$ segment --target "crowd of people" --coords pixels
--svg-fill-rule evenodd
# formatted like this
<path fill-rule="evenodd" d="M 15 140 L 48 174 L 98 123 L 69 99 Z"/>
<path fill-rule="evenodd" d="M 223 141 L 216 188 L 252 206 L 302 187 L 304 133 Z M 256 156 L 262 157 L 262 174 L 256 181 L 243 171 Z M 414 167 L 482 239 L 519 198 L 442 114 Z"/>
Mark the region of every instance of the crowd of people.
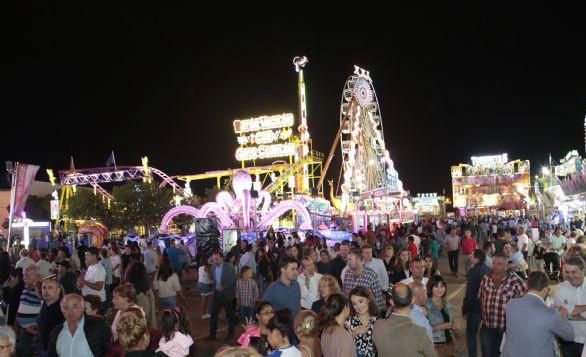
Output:
<path fill-rule="evenodd" d="M 302 240 L 298 235 L 270 231 L 252 242 L 240 240 L 228 251 L 200 257 L 197 272 L 197 289 L 201 298 L 202 321 L 209 320 L 209 341 L 217 340 L 218 322 L 222 309 L 228 321 L 227 335 L 221 340 L 241 347 L 225 347 L 216 356 L 360 356 L 451 356 L 455 354 L 455 334 L 460 328 L 448 297 L 448 280 L 438 267 L 439 256 L 447 256 L 452 280 L 461 274 L 459 265 L 463 260 L 467 286 L 461 313 L 466 322 L 465 336 L 469 356 L 476 356 L 479 348 L 484 356 L 554 355 L 581 356 L 586 335 L 586 293 L 583 287 L 586 251 L 583 220 L 554 225 L 532 218 L 486 217 L 431 219 L 410 225 L 377 225 L 353 234 L 351 240 L 333 243 L 308 233 Z M 173 242 L 164 250 L 145 240 L 144 244 L 129 242 L 121 253 L 117 242 L 108 242 L 101 248 L 80 246 L 71 251 L 65 245 L 51 249 L 13 249 L 0 252 L 0 267 L 7 328 L 0 329 L 0 341 L 14 347 L 18 356 L 153 356 L 186 356 L 193 352 L 195 343 L 192 336 L 183 292 L 182 281 L 189 252 Z M 563 279 L 555 288 L 555 298 L 549 298 L 550 278 Z M 236 337 L 237 324 L 243 325 L 244 333 Z"/>

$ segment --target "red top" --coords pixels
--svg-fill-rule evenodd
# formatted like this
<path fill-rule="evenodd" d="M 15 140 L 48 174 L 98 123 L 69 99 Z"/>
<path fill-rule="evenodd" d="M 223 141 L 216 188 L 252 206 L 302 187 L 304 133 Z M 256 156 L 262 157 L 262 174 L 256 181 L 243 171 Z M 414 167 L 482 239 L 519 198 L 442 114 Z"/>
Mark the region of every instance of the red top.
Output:
<path fill-rule="evenodd" d="M 470 237 L 471 238 L 463 238 L 460 243 L 464 255 L 471 255 L 477 247 L 476 241 L 474 238 Z"/>
<path fill-rule="evenodd" d="M 412 259 L 418 257 L 418 252 L 417 247 L 413 242 L 409 242 L 408 245 L 408 250 L 410 251 Z"/>

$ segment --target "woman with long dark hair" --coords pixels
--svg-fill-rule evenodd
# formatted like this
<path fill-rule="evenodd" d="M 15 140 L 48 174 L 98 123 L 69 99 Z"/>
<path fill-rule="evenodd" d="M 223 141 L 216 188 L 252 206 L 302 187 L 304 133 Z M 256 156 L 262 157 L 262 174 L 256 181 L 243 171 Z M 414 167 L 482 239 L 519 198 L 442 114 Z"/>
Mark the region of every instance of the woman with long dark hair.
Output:
<path fill-rule="evenodd" d="M 411 260 L 411 254 L 408 249 L 401 249 L 398 254 L 396 260 L 391 277 L 392 284 L 395 284 L 405 279 L 409 278 L 411 274 L 409 268 Z"/>
<path fill-rule="evenodd" d="M 318 330 L 321 331 L 321 344 L 322 352 L 324 357 L 356 357 L 356 348 L 352 336 L 345 328 L 345 323 L 350 314 L 350 310 L 347 298 L 341 294 L 333 294 L 328 299 L 326 304 L 321 310 L 318 316 Z"/>
<path fill-rule="evenodd" d="M 353 336 L 356 347 L 356 352 L 358 357 L 377 357 L 377 351 L 373 340 L 372 329 L 374 324 L 378 319 L 378 307 L 375 299 L 371 291 L 363 287 L 356 287 L 349 293 L 350 301 L 350 307 L 351 311 L 348 323 L 350 327 L 350 331 Z"/>
<path fill-rule="evenodd" d="M 153 282 L 153 287 L 158 297 L 159 308 L 163 309 L 166 308 L 175 308 L 177 305 L 177 298 L 178 296 L 185 305 L 186 301 L 181 288 L 178 276 L 174 271 L 171 261 L 166 257 L 164 257 L 161 262 L 160 266 Z"/>
<path fill-rule="evenodd" d="M 256 251 L 255 261 L 256 259 L 259 280 L 260 286 L 260 294 L 262 295 L 268 287 L 273 280 L 272 274 L 272 270 L 270 264 L 270 262 L 264 249 L 260 249 Z"/>
<path fill-rule="evenodd" d="M 125 281 L 133 285 L 136 291 L 136 299 L 137 305 L 143 309 L 147 323 L 149 327 L 157 328 L 158 323 L 156 314 L 155 301 L 156 299 L 148 281 L 148 276 L 145 265 L 139 261 L 131 261 L 125 272 Z"/>

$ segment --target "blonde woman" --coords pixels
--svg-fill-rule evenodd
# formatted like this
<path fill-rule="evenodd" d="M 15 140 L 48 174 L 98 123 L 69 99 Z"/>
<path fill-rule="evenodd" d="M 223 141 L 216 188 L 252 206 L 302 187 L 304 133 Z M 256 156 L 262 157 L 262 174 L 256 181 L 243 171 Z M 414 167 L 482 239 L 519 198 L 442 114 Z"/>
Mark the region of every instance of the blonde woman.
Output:
<path fill-rule="evenodd" d="M 341 293 L 341 289 L 336 278 L 329 274 L 324 274 L 318 283 L 318 292 L 321 298 L 312 304 L 311 310 L 317 314 L 319 314 L 320 310 L 326 303 L 328 298 L 332 295 Z"/>
<path fill-rule="evenodd" d="M 154 352 L 148 349 L 150 342 L 150 337 L 146 321 L 142 315 L 141 311 L 137 308 L 133 308 L 122 314 L 116 326 L 118 340 L 122 348 L 126 352 L 125 357 L 141 357 L 166 356 L 160 352 Z"/>
<path fill-rule="evenodd" d="M 295 332 L 299 340 L 299 342 L 297 346 L 301 353 L 302 357 L 318 357 L 322 355 L 320 343 L 317 337 L 316 321 L 317 315 L 316 313 L 310 310 L 303 310 L 298 313 L 294 323 Z"/>

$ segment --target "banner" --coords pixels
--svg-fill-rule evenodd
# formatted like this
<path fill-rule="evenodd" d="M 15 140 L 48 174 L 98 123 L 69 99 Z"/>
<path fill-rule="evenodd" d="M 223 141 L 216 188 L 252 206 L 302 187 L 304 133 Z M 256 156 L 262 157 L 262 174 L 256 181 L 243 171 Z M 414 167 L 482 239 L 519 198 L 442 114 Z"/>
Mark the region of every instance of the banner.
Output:
<path fill-rule="evenodd" d="M 18 163 L 15 172 L 14 185 L 12 188 L 13 192 L 14 202 L 13 216 L 20 216 L 25 207 L 26 202 L 33 182 L 38 171 L 40 167 L 38 166 Z"/>

